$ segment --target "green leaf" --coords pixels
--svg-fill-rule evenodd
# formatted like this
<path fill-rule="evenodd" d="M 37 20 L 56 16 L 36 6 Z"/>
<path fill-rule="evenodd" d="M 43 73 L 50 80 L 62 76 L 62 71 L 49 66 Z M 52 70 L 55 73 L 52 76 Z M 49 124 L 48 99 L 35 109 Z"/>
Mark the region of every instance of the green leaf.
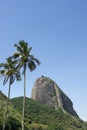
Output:
<path fill-rule="evenodd" d="M 4 86 L 6 84 L 9 78 L 9 77 L 6 76 L 4 79 L 3 84 Z"/>

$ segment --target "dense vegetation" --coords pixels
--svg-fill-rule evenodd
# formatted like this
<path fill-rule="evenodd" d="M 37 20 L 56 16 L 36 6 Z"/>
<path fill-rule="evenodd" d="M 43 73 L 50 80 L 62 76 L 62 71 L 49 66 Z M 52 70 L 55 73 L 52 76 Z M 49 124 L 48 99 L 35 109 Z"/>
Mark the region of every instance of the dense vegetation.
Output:
<path fill-rule="evenodd" d="M 21 116 L 19 112 L 17 112 L 16 108 L 15 110 L 11 103 L 10 104 L 8 108 L 8 112 L 9 114 L 7 118 L 5 118 L 5 115 L 7 111 L 6 109 L 8 101 L 7 103 L 7 97 L 3 94 L 0 92 L 0 130 L 2 130 L 2 128 L 5 122 L 6 128 L 4 129 L 9 130 L 20 130 L 21 128 Z"/>
<path fill-rule="evenodd" d="M 25 130 L 87 130 L 87 124 L 81 120 L 75 117 L 73 117 L 67 113 L 64 112 L 60 109 L 56 111 L 52 108 L 47 107 L 47 106 L 40 103 L 28 98 L 26 98 L 25 116 Z M 6 129 L 4 130 L 21 130 L 21 115 L 22 111 L 23 97 L 17 97 L 19 98 L 15 98 L 11 99 L 9 107 L 9 115 L 6 121 Z M 0 130 L 2 130 L 4 119 L 4 114 L 6 110 L 6 106 L 7 100 L 6 96 L 4 94 L 0 94 Z"/>
<path fill-rule="evenodd" d="M 67 113 L 62 111 L 61 109 L 60 109 L 56 111 L 52 108 L 47 107 L 47 106 L 33 100 L 28 98 L 26 98 L 25 116 L 25 118 L 26 126 L 31 129 L 28 130 L 87 130 L 87 124 L 81 120 L 75 117 L 73 117 Z M 15 109 L 20 113 L 21 113 L 22 107 L 22 103 L 23 97 L 18 97 L 20 98 L 15 98 L 11 99 L 11 101 Z"/>

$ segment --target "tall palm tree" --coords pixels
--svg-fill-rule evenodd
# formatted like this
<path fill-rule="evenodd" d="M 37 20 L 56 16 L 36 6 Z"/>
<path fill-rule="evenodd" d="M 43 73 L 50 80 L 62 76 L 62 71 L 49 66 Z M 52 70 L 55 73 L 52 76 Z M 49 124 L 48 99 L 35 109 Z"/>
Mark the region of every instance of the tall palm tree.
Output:
<path fill-rule="evenodd" d="M 17 44 L 13 45 L 16 47 L 17 51 L 16 54 L 15 52 L 11 58 L 13 58 L 17 60 L 17 64 L 16 68 L 18 71 L 22 68 L 23 68 L 24 82 L 24 92 L 23 103 L 22 118 L 22 130 L 24 130 L 24 118 L 25 104 L 26 90 L 26 71 L 27 67 L 30 71 L 32 71 L 38 66 L 36 65 L 40 65 L 40 61 L 38 59 L 34 58 L 34 56 L 30 54 L 32 48 L 30 47 L 29 49 L 28 44 L 28 43 L 23 40 L 21 41 Z"/>
<path fill-rule="evenodd" d="M 4 119 L 7 120 L 5 118 L 9 117 L 8 116 L 8 112 L 9 114 L 8 110 L 10 95 L 10 90 L 11 86 L 15 80 L 18 80 L 16 81 L 21 80 L 20 72 L 18 71 L 16 71 L 16 59 L 14 62 L 10 57 L 6 59 L 6 63 L 0 63 L 0 78 L 3 77 L 3 85 L 4 85 L 9 81 L 8 97 L 7 102 L 7 108 L 6 112 L 4 116 Z M 3 130 L 5 129 L 5 122 L 3 125 Z"/>

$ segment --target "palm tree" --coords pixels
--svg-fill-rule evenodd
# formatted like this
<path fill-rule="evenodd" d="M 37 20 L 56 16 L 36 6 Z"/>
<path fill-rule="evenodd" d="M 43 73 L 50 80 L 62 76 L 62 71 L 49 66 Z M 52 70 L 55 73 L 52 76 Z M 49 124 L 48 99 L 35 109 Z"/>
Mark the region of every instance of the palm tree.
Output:
<path fill-rule="evenodd" d="M 8 112 L 9 114 L 8 109 L 10 97 L 10 90 L 11 86 L 15 80 L 18 80 L 16 81 L 21 80 L 20 72 L 18 71 L 16 71 L 16 61 L 17 60 L 13 61 L 12 60 L 10 57 L 6 59 L 6 63 L 0 63 L 0 78 L 3 77 L 3 85 L 4 85 L 9 81 L 8 97 L 7 102 L 7 108 L 6 112 L 4 116 L 4 120 L 6 121 L 5 117 L 6 119 L 8 116 Z M 5 122 L 3 125 L 3 130 L 5 129 Z"/>
<path fill-rule="evenodd" d="M 36 65 L 40 65 L 40 61 L 38 59 L 34 58 L 34 56 L 30 54 L 30 52 L 32 48 L 30 47 L 29 49 L 28 44 L 28 43 L 23 40 L 19 42 L 20 43 L 13 45 L 16 47 L 17 51 L 16 54 L 15 52 L 11 58 L 13 58 L 17 60 L 17 64 L 16 68 L 18 71 L 22 68 L 23 68 L 24 82 L 24 92 L 23 103 L 22 118 L 22 130 L 24 130 L 24 118 L 25 104 L 26 90 L 26 71 L 27 67 L 30 71 L 32 71 L 38 66 Z"/>

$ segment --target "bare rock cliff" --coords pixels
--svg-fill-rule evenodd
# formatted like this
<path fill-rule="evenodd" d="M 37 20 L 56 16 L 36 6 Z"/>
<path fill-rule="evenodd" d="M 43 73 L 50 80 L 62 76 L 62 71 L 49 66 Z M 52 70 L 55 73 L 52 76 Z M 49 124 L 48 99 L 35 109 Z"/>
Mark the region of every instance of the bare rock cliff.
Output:
<path fill-rule="evenodd" d="M 54 81 L 47 77 L 42 76 L 36 80 L 33 87 L 32 92 L 32 97 L 31 95 L 32 99 L 33 99 L 42 103 L 46 104 L 46 105 L 54 107 L 56 110 L 60 108 L 65 111 L 66 111 L 73 116 L 79 117 L 78 116 L 74 109 L 73 108 L 73 104 L 72 102 L 68 97 L 59 87 Z"/>

